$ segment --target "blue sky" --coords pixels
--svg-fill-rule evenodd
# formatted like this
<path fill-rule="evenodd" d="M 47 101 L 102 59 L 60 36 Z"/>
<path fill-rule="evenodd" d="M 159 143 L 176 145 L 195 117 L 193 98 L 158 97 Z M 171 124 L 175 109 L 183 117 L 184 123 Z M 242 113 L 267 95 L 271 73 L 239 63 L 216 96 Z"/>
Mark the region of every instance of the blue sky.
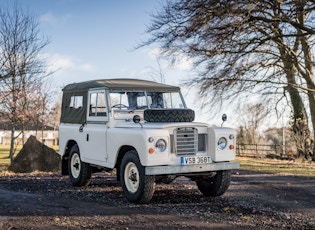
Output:
<path fill-rule="evenodd" d="M 150 24 L 151 19 L 150 14 L 160 8 L 160 0 L 89 0 L 16 0 L 19 6 L 38 18 L 41 32 L 52 41 L 45 49 L 45 55 L 51 70 L 58 70 L 51 77 L 51 90 L 60 96 L 62 87 L 70 83 L 103 78 L 134 78 L 159 81 L 159 66 L 157 60 L 159 49 L 155 47 L 146 47 L 135 50 L 135 47 L 147 38 L 145 32 L 146 26 Z M 189 60 L 183 59 L 171 67 L 167 60 L 160 60 L 162 72 L 165 78 L 165 83 L 173 85 L 180 85 L 184 79 L 194 74 Z M 201 104 L 195 97 L 196 93 L 191 91 L 189 95 L 185 93 L 186 104 L 196 112 L 196 121 L 203 121 L 218 125 L 220 121 L 221 114 L 217 113 L 216 119 L 213 120 L 213 113 L 200 110 Z M 13 6 L 14 1 L 6 0 L 0 0 L 0 7 Z"/>
<path fill-rule="evenodd" d="M 154 12 L 160 5 L 159 1 L 143 0 L 134 1 L 120 0 L 116 1 L 112 0 L 55 0 L 51 1 L 45 0 L 19 0 L 18 3 L 22 8 L 27 10 L 38 18 L 40 23 L 40 28 L 43 34 L 49 38 L 51 42 L 45 50 L 48 62 L 52 69 L 59 69 L 51 78 L 53 86 L 59 88 L 69 83 L 102 78 L 137 78 L 151 80 L 160 80 L 155 78 L 158 68 L 157 57 L 158 49 L 153 47 L 147 47 L 136 50 L 134 48 L 142 41 L 146 39 L 145 28 L 151 22 L 150 13 Z M 179 84 L 181 79 L 188 76 L 190 63 L 184 60 L 171 68 L 166 60 L 162 62 L 162 71 L 165 76 L 167 84 Z M 9 1 L 1 1 L 7 5 Z"/>
<path fill-rule="evenodd" d="M 39 21 L 42 34 L 50 39 L 50 43 L 45 49 L 45 55 L 51 70 L 57 70 L 51 77 L 51 88 L 60 98 L 61 88 L 70 83 L 103 78 L 134 78 L 159 81 L 159 65 L 157 60 L 159 49 L 153 46 L 136 49 L 134 48 L 148 37 L 145 31 L 151 20 L 150 14 L 160 8 L 160 0 L 137 0 L 133 1 L 121 0 L 16 0 L 20 7 L 36 17 Z M 166 84 L 180 85 L 184 79 L 192 74 L 190 61 L 184 59 L 171 66 L 168 60 L 159 60 Z M 201 105 L 195 104 L 194 97 L 185 95 L 187 105 L 193 109 L 198 110 Z M 0 0 L 0 7 L 13 7 L 15 1 L 5 0 Z M 196 112 L 197 117 L 201 117 L 201 111 Z M 207 121 L 207 115 L 200 120 Z"/>

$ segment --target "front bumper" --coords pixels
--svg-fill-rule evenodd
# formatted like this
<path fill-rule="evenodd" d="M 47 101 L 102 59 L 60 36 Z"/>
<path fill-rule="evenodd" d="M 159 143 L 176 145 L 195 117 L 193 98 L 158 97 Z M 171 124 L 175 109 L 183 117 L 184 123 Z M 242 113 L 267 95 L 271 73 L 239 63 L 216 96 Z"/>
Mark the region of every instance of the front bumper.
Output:
<path fill-rule="evenodd" d="M 197 165 L 188 165 L 180 166 L 182 165 L 168 166 L 149 166 L 145 168 L 145 174 L 148 175 L 156 175 L 185 174 L 189 174 L 194 173 L 198 174 L 199 173 L 210 172 L 226 170 L 238 169 L 241 167 L 240 166 L 239 162 L 222 162 L 220 163 L 203 164 Z"/>

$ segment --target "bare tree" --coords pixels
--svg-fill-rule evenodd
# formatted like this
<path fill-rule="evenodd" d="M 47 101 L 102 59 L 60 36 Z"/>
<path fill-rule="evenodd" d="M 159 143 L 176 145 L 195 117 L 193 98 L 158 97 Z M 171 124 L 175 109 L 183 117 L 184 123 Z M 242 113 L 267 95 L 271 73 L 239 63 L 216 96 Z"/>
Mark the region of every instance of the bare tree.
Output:
<path fill-rule="evenodd" d="M 246 135 L 245 141 L 247 141 L 242 144 L 258 144 L 260 140 L 259 129 L 261 126 L 263 122 L 267 117 L 269 113 L 269 109 L 261 103 L 251 103 L 253 104 L 249 104 L 241 105 L 240 109 L 241 113 L 239 114 L 240 132 L 243 136 L 244 138 Z"/>
<path fill-rule="evenodd" d="M 17 135 L 23 134 L 24 127 L 29 122 L 33 120 L 36 113 L 37 102 L 39 97 L 41 97 L 41 87 L 45 76 L 47 76 L 45 62 L 41 55 L 44 47 L 50 42 L 40 36 L 39 25 L 35 18 L 19 8 L 16 4 L 12 9 L 1 9 L 0 13 L 0 85 L 1 108 L 7 115 L 12 124 L 11 135 L 10 158 L 13 159 L 14 149 L 14 141 L 16 137 L 15 132 L 18 126 L 21 130 L 21 133 Z"/>
<path fill-rule="evenodd" d="M 152 22 L 147 31 L 152 37 L 142 45 L 149 45 L 153 43 L 158 43 L 162 49 L 164 57 L 169 57 L 173 60 L 184 54 L 192 59 L 196 68 L 200 70 L 200 75 L 186 82 L 200 89 L 200 97 L 208 98 L 208 103 L 212 104 L 220 100 L 232 100 L 245 93 L 259 93 L 266 102 L 266 97 L 276 97 L 278 102 L 285 98 L 290 101 L 293 117 L 293 128 L 299 129 L 301 121 L 304 125 L 303 135 L 309 135 L 308 124 L 308 115 L 303 102 L 303 91 L 307 95 L 313 130 L 315 130 L 315 91 L 311 48 L 314 44 L 315 24 L 314 12 L 315 8 L 314 1 L 300 0 L 278 1 L 274 0 L 258 1 L 234 1 L 226 0 L 222 1 L 210 0 L 179 0 L 175 1 L 166 1 L 158 12 L 152 15 Z M 296 135 L 302 133 L 297 131 Z"/>
<path fill-rule="evenodd" d="M 165 83 L 165 76 L 162 69 L 160 57 L 157 57 L 156 60 L 158 67 L 158 69 L 152 68 L 152 72 L 151 70 L 150 74 L 153 79 L 153 80 L 163 83 Z"/>
<path fill-rule="evenodd" d="M 53 106 L 49 111 L 48 117 L 47 120 L 48 120 L 50 125 L 55 129 L 53 130 L 58 130 L 59 122 L 60 122 L 61 110 L 61 104 L 58 102 L 53 105 Z"/>

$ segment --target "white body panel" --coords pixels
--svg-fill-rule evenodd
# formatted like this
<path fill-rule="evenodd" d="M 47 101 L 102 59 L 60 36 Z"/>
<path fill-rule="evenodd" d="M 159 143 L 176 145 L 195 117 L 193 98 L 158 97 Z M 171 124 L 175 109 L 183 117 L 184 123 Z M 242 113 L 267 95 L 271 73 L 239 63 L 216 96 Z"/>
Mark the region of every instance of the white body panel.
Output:
<path fill-rule="evenodd" d="M 197 152 L 195 156 L 210 156 L 213 162 L 227 162 L 235 159 L 235 149 L 228 149 L 220 150 L 217 146 L 218 138 L 224 136 L 228 141 L 228 145 L 235 145 L 235 139 L 229 140 L 230 135 L 235 136 L 235 130 L 228 128 L 214 127 L 210 127 L 203 123 L 197 123 L 193 122 L 185 123 L 142 123 L 142 126 L 131 121 L 127 122 L 125 121 L 116 123 L 116 126 L 107 124 L 88 124 L 84 127 L 83 132 L 79 132 L 80 125 L 60 124 L 60 150 L 65 149 L 66 143 L 64 140 L 76 140 L 80 150 L 82 161 L 98 166 L 110 168 L 114 169 L 119 151 L 122 146 L 130 146 L 137 150 L 142 166 L 156 166 L 167 165 L 180 166 L 182 157 L 171 152 L 171 143 L 170 136 L 175 128 L 180 127 L 192 127 L 197 128 L 199 134 L 206 134 L 208 142 L 207 151 Z M 148 148 L 154 148 L 156 139 L 164 138 L 168 144 L 166 149 L 163 153 L 157 152 L 150 154 Z M 155 141 L 149 142 L 149 137 L 152 137 Z M 87 141 L 87 134 L 89 136 Z"/>
<path fill-rule="evenodd" d="M 208 129 L 209 137 L 209 141 L 208 139 L 209 145 L 209 149 L 210 155 L 213 161 L 216 162 L 230 161 L 235 159 L 235 151 L 236 141 L 235 136 L 236 138 L 236 133 L 233 129 L 221 127 L 213 127 Z M 217 146 L 218 140 L 222 137 L 226 138 L 227 142 L 227 147 L 222 150 Z M 229 146 L 234 146 L 234 149 L 230 150 Z M 230 138 L 233 136 L 233 139 Z"/>
<path fill-rule="evenodd" d="M 107 145 L 106 134 L 107 131 L 106 124 L 86 124 L 84 128 L 82 133 L 83 137 L 81 140 L 82 141 L 79 145 L 80 150 L 82 153 L 82 160 L 90 163 L 97 164 L 102 164 L 102 165 L 107 162 L 107 157 L 108 159 L 106 148 Z"/>

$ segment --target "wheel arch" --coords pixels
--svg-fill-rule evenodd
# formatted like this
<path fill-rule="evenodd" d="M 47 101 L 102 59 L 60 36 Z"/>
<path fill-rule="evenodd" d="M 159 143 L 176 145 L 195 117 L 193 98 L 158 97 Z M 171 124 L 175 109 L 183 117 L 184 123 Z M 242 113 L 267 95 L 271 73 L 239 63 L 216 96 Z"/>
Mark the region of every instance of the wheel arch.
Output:
<path fill-rule="evenodd" d="M 78 143 L 74 140 L 69 140 L 66 145 L 64 152 L 62 156 L 62 163 L 61 161 L 62 169 L 62 175 L 69 175 L 68 166 L 68 160 L 70 151 L 72 147 L 73 146 L 77 144 Z"/>
<path fill-rule="evenodd" d="M 137 150 L 132 146 L 128 145 L 123 145 L 125 146 L 121 146 L 118 152 L 118 153 L 115 166 L 116 170 L 117 181 L 120 181 L 120 168 L 121 162 L 125 154 L 129 151 L 133 150 L 137 152 L 137 154 L 138 154 Z"/>

